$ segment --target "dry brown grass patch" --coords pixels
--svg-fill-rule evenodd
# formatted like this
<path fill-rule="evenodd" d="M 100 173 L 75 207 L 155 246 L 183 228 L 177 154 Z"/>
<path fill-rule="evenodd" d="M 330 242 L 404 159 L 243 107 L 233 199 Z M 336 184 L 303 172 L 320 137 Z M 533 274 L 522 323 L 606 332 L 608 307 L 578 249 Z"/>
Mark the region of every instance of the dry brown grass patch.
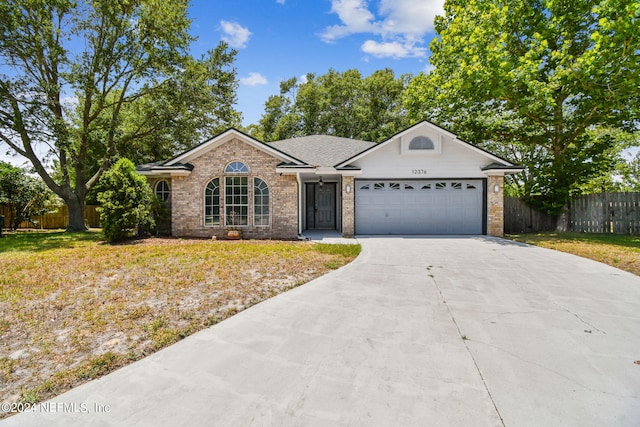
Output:
<path fill-rule="evenodd" d="M 508 236 L 514 240 L 564 252 L 595 260 L 632 273 L 640 276 L 640 236 L 578 233 L 534 233 Z"/>
<path fill-rule="evenodd" d="M 34 246 L 0 252 L 3 273 L 0 279 L 0 394 L 3 403 L 34 402 L 50 397 L 140 358 L 224 319 L 256 303 L 308 281 L 352 260 L 359 253 L 352 248 L 334 253 L 321 253 L 314 244 L 294 242 L 248 241 L 236 242 L 178 239 L 148 239 L 120 245 L 109 245 L 84 237 L 75 242 L 65 237 L 61 246 L 49 241 L 44 250 Z"/>

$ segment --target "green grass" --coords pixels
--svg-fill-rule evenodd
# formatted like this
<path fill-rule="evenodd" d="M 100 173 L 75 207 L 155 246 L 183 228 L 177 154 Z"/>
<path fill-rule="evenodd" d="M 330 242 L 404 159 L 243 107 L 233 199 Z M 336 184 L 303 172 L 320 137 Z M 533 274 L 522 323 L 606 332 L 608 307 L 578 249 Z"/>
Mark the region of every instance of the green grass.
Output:
<path fill-rule="evenodd" d="M 507 236 L 514 240 L 522 241 L 526 240 L 532 242 L 538 242 L 554 240 L 560 241 L 592 243 L 606 244 L 616 246 L 640 249 L 640 236 L 625 235 L 605 234 L 579 233 L 569 232 L 564 233 L 529 233 Z"/>
<path fill-rule="evenodd" d="M 5 252 L 27 252 L 44 251 L 54 249 L 76 248 L 104 240 L 104 238 L 100 232 L 96 230 L 82 233 L 67 233 L 63 231 L 32 231 L 26 232 L 22 231 L 16 232 L 3 232 L 3 236 L 0 240 L 0 253 Z"/>
<path fill-rule="evenodd" d="M 357 244 L 322 244 L 318 243 L 313 246 L 314 250 L 322 254 L 340 256 L 347 259 L 352 259 L 358 256 L 361 250 L 361 245 Z M 340 258 L 330 260 L 324 263 L 325 267 L 329 269 L 335 269 L 339 268 L 344 264 Z"/>
<path fill-rule="evenodd" d="M 316 243 L 313 247 L 316 251 L 323 254 L 340 255 L 344 257 L 354 257 L 358 256 L 361 250 L 361 245 L 357 244 L 328 244 Z"/>
<path fill-rule="evenodd" d="M 507 238 L 521 242 L 565 252 L 588 258 L 640 275 L 640 236 L 601 234 L 573 233 L 527 233 L 529 234 L 508 235 Z"/>

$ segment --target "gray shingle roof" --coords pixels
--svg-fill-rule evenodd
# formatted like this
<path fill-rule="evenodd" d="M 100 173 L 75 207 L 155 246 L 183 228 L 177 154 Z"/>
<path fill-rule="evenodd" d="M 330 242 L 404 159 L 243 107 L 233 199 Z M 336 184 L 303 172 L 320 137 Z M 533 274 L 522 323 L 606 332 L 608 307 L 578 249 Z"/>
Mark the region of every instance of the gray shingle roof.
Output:
<path fill-rule="evenodd" d="M 272 142 L 268 144 L 279 150 L 284 152 L 313 166 L 333 166 L 341 162 L 354 156 L 359 153 L 376 145 L 376 143 L 372 142 L 325 135 L 313 135 L 302 137 L 294 138 Z"/>
<path fill-rule="evenodd" d="M 166 161 L 158 161 L 160 162 L 149 163 L 135 166 L 138 172 L 164 171 L 179 170 L 186 170 L 191 171 L 195 167 L 189 163 L 184 164 L 180 163 L 170 166 L 165 166 Z"/>

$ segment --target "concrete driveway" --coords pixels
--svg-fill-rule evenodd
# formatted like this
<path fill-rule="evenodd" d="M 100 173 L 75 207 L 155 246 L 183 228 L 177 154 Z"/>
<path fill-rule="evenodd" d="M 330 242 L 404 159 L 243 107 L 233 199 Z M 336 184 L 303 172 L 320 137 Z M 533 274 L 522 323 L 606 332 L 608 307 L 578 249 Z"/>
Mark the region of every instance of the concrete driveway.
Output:
<path fill-rule="evenodd" d="M 397 238 L 361 238 L 363 254 L 349 266 L 260 304 L 149 357 L 40 405 L 36 411 L 5 419 L 1 426 L 135 426 L 456 426 L 636 426 L 640 424 L 640 365 L 633 362 L 640 360 L 640 278 L 602 264 L 566 254 L 488 237 Z"/>

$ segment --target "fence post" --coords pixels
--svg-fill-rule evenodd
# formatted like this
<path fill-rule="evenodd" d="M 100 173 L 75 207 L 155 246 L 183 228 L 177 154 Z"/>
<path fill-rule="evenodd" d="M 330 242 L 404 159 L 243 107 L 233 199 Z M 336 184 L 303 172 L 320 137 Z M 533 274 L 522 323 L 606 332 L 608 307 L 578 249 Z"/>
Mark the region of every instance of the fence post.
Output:
<path fill-rule="evenodd" d="M 579 232 L 615 234 L 640 234 L 640 192 L 620 193 L 605 193 L 585 195 L 575 198 L 571 203 L 571 223 L 572 231 Z"/>

